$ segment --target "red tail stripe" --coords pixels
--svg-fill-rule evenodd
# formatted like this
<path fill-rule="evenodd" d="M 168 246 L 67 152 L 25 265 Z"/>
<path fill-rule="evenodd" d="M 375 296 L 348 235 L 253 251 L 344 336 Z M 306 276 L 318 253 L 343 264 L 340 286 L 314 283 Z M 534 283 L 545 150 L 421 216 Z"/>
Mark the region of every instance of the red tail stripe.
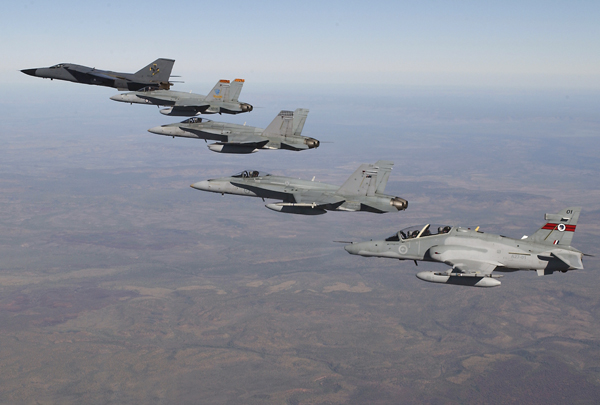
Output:
<path fill-rule="evenodd" d="M 545 230 L 553 230 L 557 229 L 558 224 L 552 223 L 548 223 L 541 228 Z M 565 225 L 565 231 L 574 232 L 576 228 L 576 225 Z"/>

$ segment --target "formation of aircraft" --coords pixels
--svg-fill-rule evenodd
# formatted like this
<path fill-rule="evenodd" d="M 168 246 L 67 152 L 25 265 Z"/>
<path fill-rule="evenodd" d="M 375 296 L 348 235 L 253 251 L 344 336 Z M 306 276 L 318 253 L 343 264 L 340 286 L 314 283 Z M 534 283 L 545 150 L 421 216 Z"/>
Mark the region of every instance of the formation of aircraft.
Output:
<path fill-rule="evenodd" d="M 416 274 L 419 279 L 430 282 L 482 287 L 493 287 L 501 284 L 494 272 L 511 272 L 521 270 L 535 270 L 539 276 L 560 272 L 583 269 L 582 258 L 584 254 L 570 245 L 573 237 L 581 210 L 580 206 L 563 209 L 559 214 L 545 214 L 546 224 L 532 235 L 517 239 L 480 232 L 479 228 L 473 229 L 454 226 L 429 224 L 404 229 L 383 240 L 354 243 L 345 246 L 345 250 L 351 254 L 369 257 L 382 257 L 403 260 L 438 262 L 451 266 L 449 270 L 438 272 L 427 271 Z"/>
<path fill-rule="evenodd" d="M 458 226 L 428 224 L 403 229 L 384 240 L 352 243 L 344 247 L 350 254 L 368 257 L 380 257 L 406 260 L 444 263 L 451 268 L 441 272 L 425 271 L 417 273 L 418 279 L 436 283 L 483 287 L 492 287 L 501 285 L 498 273 L 525 270 L 535 270 L 539 276 L 560 272 L 583 269 L 583 253 L 570 245 L 581 211 L 581 207 L 569 207 L 556 214 L 545 214 L 546 224 L 531 236 L 515 239 Z M 135 73 L 112 72 L 64 62 L 47 68 L 23 69 L 23 73 L 33 76 L 116 88 L 129 93 L 121 93 L 111 97 L 114 101 L 165 106 L 160 112 L 165 115 L 193 117 L 180 122 L 151 128 L 149 132 L 166 136 L 192 138 L 217 141 L 207 146 L 212 151 L 222 153 L 247 154 L 263 149 L 282 149 L 296 151 L 318 148 L 320 144 L 319 140 L 301 135 L 309 110 L 301 108 L 291 111 L 282 110 L 265 129 L 242 125 L 222 123 L 198 117 L 199 114 L 237 114 L 253 111 L 253 106 L 238 100 L 244 83 L 244 79 L 220 80 L 207 96 L 170 90 L 170 81 L 174 60 L 160 58 Z M 399 212 L 407 209 L 408 201 L 402 198 L 383 194 L 393 166 L 391 161 L 380 160 L 373 164 L 362 164 L 342 186 L 293 178 L 268 174 L 255 170 L 246 170 L 233 176 L 201 181 L 191 185 L 195 189 L 223 194 L 230 194 L 280 200 L 280 202 L 266 204 L 267 208 L 279 212 L 307 215 L 319 215 L 331 211 L 363 211 L 375 213 Z"/>
<path fill-rule="evenodd" d="M 301 135 L 309 110 L 300 108 L 293 111 L 281 111 L 266 129 L 243 125 L 218 122 L 198 117 L 193 117 L 178 123 L 164 125 L 151 128 L 149 132 L 166 136 L 192 138 L 218 141 L 207 146 L 212 151 L 222 153 L 229 153 L 246 154 L 255 152 L 261 149 L 282 149 L 299 151 L 316 148 L 320 145 L 319 141 L 313 138 L 307 137 Z"/>
<path fill-rule="evenodd" d="M 20 70 L 24 73 L 31 76 L 68 81 L 85 84 L 103 86 L 116 88 L 119 90 L 131 90 L 135 91 L 144 88 L 165 89 L 169 89 L 172 83 L 170 83 L 171 72 L 175 61 L 171 59 L 160 58 L 141 69 L 135 73 L 125 73 L 101 70 L 94 68 L 68 63 L 62 63 L 48 67 L 28 69 Z"/>
<path fill-rule="evenodd" d="M 254 170 L 247 170 L 232 176 L 201 181 L 191 185 L 195 189 L 223 194 L 230 194 L 255 197 L 283 200 L 282 202 L 267 204 L 267 208 L 278 212 L 307 215 L 317 215 L 324 214 L 328 211 L 364 211 L 376 213 L 396 212 L 407 209 L 408 201 L 402 198 L 384 194 L 385 189 L 394 162 L 380 160 L 374 164 L 362 164 L 346 181 L 341 187 L 324 183 L 288 177 L 271 175 Z"/>
<path fill-rule="evenodd" d="M 244 79 L 236 79 L 232 82 L 225 80 L 221 80 L 216 84 L 208 95 L 202 95 L 191 93 L 168 90 L 157 89 L 153 87 L 148 87 L 137 91 L 126 93 L 122 93 L 112 96 L 111 100 L 128 103 L 147 104 L 159 106 L 167 106 L 167 108 L 160 110 L 161 114 L 172 116 L 194 116 L 198 114 L 237 114 L 253 111 L 253 106 L 247 103 L 239 102 L 238 99 L 244 83 Z"/>

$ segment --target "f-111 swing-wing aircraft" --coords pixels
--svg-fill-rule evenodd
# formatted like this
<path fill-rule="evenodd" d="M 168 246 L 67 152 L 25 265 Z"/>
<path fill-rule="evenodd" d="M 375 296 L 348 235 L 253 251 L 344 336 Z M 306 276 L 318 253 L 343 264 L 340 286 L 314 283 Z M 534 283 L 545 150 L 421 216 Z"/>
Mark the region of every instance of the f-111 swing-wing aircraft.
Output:
<path fill-rule="evenodd" d="M 244 79 L 236 79 L 232 82 L 225 80 L 221 80 L 216 84 L 208 95 L 202 95 L 185 92 L 166 90 L 158 90 L 154 88 L 146 88 L 138 91 L 118 94 L 110 97 L 111 100 L 133 104 L 133 103 L 154 105 L 159 106 L 167 106 L 167 108 L 160 110 L 161 114 L 172 116 L 194 116 L 198 114 L 213 114 L 217 113 L 234 114 L 249 112 L 253 110 L 253 106 L 247 103 L 239 102 L 238 98 L 240 94 L 244 83 Z"/>
<path fill-rule="evenodd" d="M 293 111 L 281 111 L 266 129 L 243 125 L 217 122 L 198 117 L 192 117 L 180 123 L 171 124 L 154 127 L 147 131 L 165 136 L 193 138 L 218 141 L 207 146 L 212 151 L 222 153 L 229 153 L 246 154 L 255 152 L 261 149 L 284 149 L 296 151 L 317 148 L 320 144 L 319 140 L 301 135 L 309 110 L 305 109 L 297 109 Z"/>
<path fill-rule="evenodd" d="M 25 74 L 38 77 L 69 81 L 78 83 L 103 86 L 116 88 L 120 90 L 131 90 L 135 91 L 144 88 L 165 89 L 169 89 L 172 83 L 169 82 L 173 65 L 175 61 L 171 59 L 160 58 L 135 73 L 125 73 L 101 70 L 94 68 L 68 63 L 62 63 L 49 67 L 28 69 L 20 70 Z"/>
<path fill-rule="evenodd" d="M 404 260 L 425 261 L 444 263 L 452 267 L 446 271 L 438 272 L 427 271 L 416 274 L 419 279 L 430 282 L 482 287 L 493 287 L 501 284 L 497 278 L 502 277 L 491 272 L 511 272 L 519 270 L 535 270 L 539 276 L 550 274 L 556 271 L 566 272 L 572 270 L 583 269 L 582 258 L 584 254 L 570 245 L 581 210 L 581 207 L 569 207 L 556 214 L 545 214 L 546 224 L 531 236 L 518 239 L 480 232 L 479 227 L 474 230 L 460 227 L 426 225 L 404 229 L 384 240 L 355 243 L 345 246 L 345 250 L 352 254 L 370 257 L 383 257 Z"/>
<path fill-rule="evenodd" d="M 328 211 L 365 211 L 377 213 L 396 212 L 407 208 L 408 202 L 401 198 L 383 194 L 392 168 L 393 162 L 380 160 L 374 164 L 362 164 L 342 186 L 338 186 L 319 182 L 304 180 L 281 176 L 276 176 L 252 170 L 242 172 L 233 176 L 203 181 L 190 185 L 195 189 L 217 193 L 257 197 L 282 200 L 284 202 L 267 204 L 267 208 L 279 212 L 308 215 L 315 215 L 324 214 Z"/>

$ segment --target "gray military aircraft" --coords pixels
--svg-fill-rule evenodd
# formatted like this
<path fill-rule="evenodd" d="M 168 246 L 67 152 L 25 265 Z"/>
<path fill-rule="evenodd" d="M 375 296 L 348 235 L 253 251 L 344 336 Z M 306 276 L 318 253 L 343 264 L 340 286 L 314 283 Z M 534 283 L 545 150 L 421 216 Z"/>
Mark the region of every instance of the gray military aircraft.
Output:
<path fill-rule="evenodd" d="M 110 97 L 111 100 L 129 103 L 147 104 L 159 106 L 169 106 L 159 111 L 163 114 L 171 116 L 194 116 L 198 114 L 213 114 L 217 113 L 234 114 L 249 112 L 253 110 L 253 106 L 247 103 L 238 102 L 238 98 L 244 83 L 244 79 L 236 79 L 232 82 L 225 80 L 221 80 L 216 84 L 208 95 L 202 95 L 191 93 L 166 90 L 158 90 L 152 87 L 142 89 L 135 92 L 123 93 Z"/>
<path fill-rule="evenodd" d="M 341 187 L 334 185 L 311 181 L 272 175 L 251 170 L 228 177 L 202 181 L 191 185 L 195 189 L 217 193 L 257 197 L 284 200 L 280 203 L 266 204 L 267 208 L 279 212 L 307 215 L 315 215 L 324 214 L 328 211 L 365 211 L 377 213 L 396 212 L 407 208 L 408 202 L 401 198 L 383 194 L 393 165 L 391 161 L 379 161 L 374 164 L 362 164 Z"/>
<path fill-rule="evenodd" d="M 169 82 L 173 65 L 175 61 L 171 59 L 165 59 L 161 58 L 156 60 L 133 74 L 101 70 L 94 68 L 68 63 L 63 63 L 45 68 L 37 68 L 20 70 L 25 74 L 38 77 L 62 80 L 92 85 L 97 85 L 116 88 L 120 90 L 138 90 L 143 88 L 168 89 L 173 84 Z"/>
<path fill-rule="evenodd" d="M 159 126 L 150 129 L 147 131 L 157 134 L 175 137 L 183 137 L 218 141 L 207 146 L 213 152 L 244 154 L 252 153 L 262 149 L 284 149 L 297 151 L 316 148 L 321 144 L 318 140 L 308 137 L 300 136 L 309 111 L 308 109 L 297 109 L 293 111 L 281 111 L 269 125 L 266 129 L 242 125 L 216 122 L 198 117 L 193 117 L 178 123 Z"/>
<path fill-rule="evenodd" d="M 584 254 L 570 245 L 581 210 L 581 207 L 569 207 L 556 214 L 545 214 L 547 223 L 530 237 L 525 236 L 521 239 L 513 239 L 508 237 L 480 232 L 478 226 L 474 231 L 468 228 L 434 225 L 430 224 L 404 229 L 384 240 L 355 243 L 345 246 L 345 250 L 352 254 L 370 257 L 382 257 L 405 260 L 440 262 L 452 267 L 448 270 L 441 272 L 424 271 L 417 274 L 418 279 L 431 282 L 482 287 L 493 287 L 501 284 L 497 278 L 502 277 L 491 272 L 511 272 L 519 270 L 535 270 L 539 276 L 550 274 L 556 271 L 566 272 L 570 270 L 583 269 L 582 258 Z"/>

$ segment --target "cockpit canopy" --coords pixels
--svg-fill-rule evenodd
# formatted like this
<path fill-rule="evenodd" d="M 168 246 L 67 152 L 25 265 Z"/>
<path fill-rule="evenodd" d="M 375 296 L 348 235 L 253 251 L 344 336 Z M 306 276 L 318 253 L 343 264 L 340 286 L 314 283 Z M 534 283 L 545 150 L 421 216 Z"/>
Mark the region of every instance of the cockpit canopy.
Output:
<path fill-rule="evenodd" d="M 54 65 L 49 68 L 52 69 L 62 68 L 66 65 L 63 63 L 55 65 Z"/>
<path fill-rule="evenodd" d="M 246 170 L 232 176 L 230 177 L 243 178 L 249 178 L 262 177 L 269 176 L 271 175 L 266 173 L 253 170 Z"/>
<path fill-rule="evenodd" d="M 137 92 L 147 92 L 154 91 L 158 90 L 158 86 L 147 86 L 141 89 L 137 90 Z"/>
<path fill-rule="evenodd" d="M 427 224 L 425 225 L 408 227 L 401 230 L 395 234 L 387 238 L 386 241 L 399 241 L 401 237 L 404 240 L 424 237 L 443 234 L 449 233 L 452 227 L 447 225 L 431 224 Z"/>
<path fill-rule="evenodd" d="M 192 117 L 180 122 L 183 123 L 188 124 L 199 123 L 203 122 L 203 119 L 199 117 Z M 205 123 L 206 122 L 211 120 L 204 119 Z"/>

